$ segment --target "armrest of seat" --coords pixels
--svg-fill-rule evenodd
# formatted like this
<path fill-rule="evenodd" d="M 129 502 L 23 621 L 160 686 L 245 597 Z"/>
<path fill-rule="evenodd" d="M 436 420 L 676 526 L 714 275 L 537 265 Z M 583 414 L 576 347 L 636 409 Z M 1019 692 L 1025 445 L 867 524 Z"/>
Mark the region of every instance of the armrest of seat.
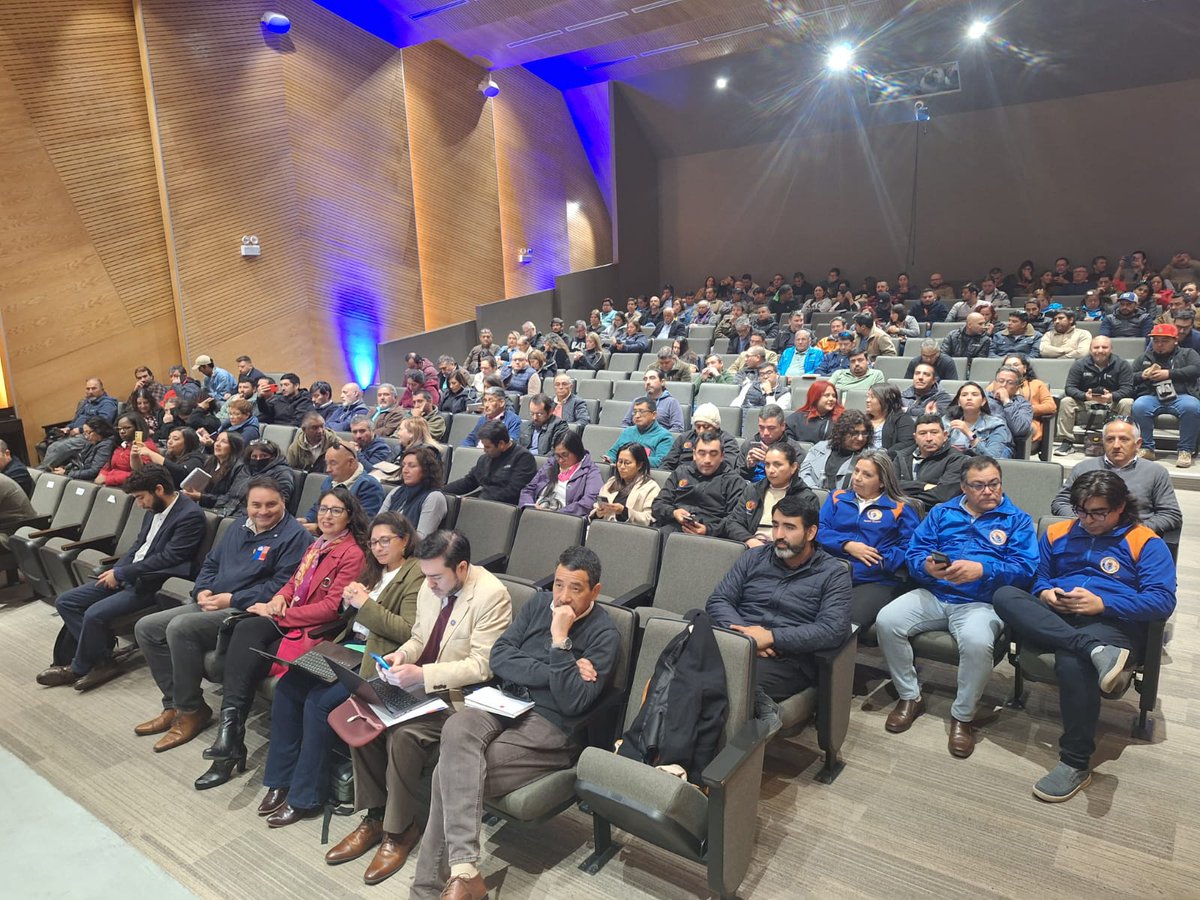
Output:
<path fill-rule="evenodd" d="M 1156 620 L 1148 623 L 1145 649 L 1141 663 L 1142 674 L 1137 686 L 1140 696 L 1139 708 L 1147 713 L 1152 712 L 1156 705 L 1163 651 L 1163 644 L 1166 620 Z"/>
<path fill-rule="evenodd" d="M 24 519 L 12 525 L 10 529 L 14 532 L 21 528 L 44 528 L 50 524 L 52 516 L 48 514 L 38 515 Z"/>
<path fill-rule="evenodd" d="M 843 743 L 847 733 L 852 702 L 855 662 L 858 640 L 858 627 L 854 626 L 845 642 L 840 647 L 816 652 L 814 656 L 818 664 L 817 730 L 819 747 L 827 753 L 837 753 Z"/>
<path fill-rule="evenodd" d="M 708 790 L 708 824 L 709 888 L 719 896 L 734 896 L 748 869 L 755 848 L 757 810 L 761 793 L 761 783 L 766 744 L 770 734 L 767 724 L 757 719 L 752 719 L 744 724 L 701 774 L 701 785 Z"/>
<path fill-rule="evenodd" d="M 97 564 L 103 567 L 114 566 L 122 557 L 113 555 L 103 558 Z"/>
<path fill-rule="evenodd" d="M 552 587 L 555 575 L 551 574 L 540 579 L 534 580 L 531 585 L 541 592 L 547 590 Z"/>
<path fill-rule="evenodd" d="M 71 542 L 62 546 L 60 549 L 64 551 L 76 551 L 86 549 L 111 550 L 115 543 L 116 535 L 105 535 L 90 539 Z"/>
<path fill-rule="evenodd" d="M 613 598 L 611 602 L 614 606 L 629 607 L 633 607 L 639 605 L 639 601 L 647 599 L 652 596 L 654 589 L 654 585 L 648 583 L 639 585 L 618 597 Z"/>
<path fill-rule="evenodd" d="M 480 559 L 475 564 L 482 568 L 492 572 L 503 572 L 503 567 L 506 565 L 508 558 L 507 554 L 496 553 Z"/>
<path fill-rule="evenodd" d="M 67 537 L 78 536 L 81 530 L 81 526 L 66 526 L 54 529 L 47 529 L 33 532 L 28 537 L 32 539 L 37 538 Z"/>

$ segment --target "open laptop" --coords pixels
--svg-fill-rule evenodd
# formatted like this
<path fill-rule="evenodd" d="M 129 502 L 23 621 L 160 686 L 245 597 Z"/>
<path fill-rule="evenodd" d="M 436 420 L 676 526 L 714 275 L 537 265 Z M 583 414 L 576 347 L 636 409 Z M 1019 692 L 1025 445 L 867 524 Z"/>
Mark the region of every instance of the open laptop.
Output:
<path fill-rule="evenodd" d="M 336 682 L 337 678 L 326 657 L 314 650 L 310 650 L 293 660 L 288 660 L 253 646 L 251 650 L 268 659 L 286 666 L 299 669 L 303 671 L 326 684 L 332 684 Z"/>
<path fill-rule="evenodd" d="M 380 706 L 396 716 L 402 716 L 419 706 L 429 702 L 429 698 L 414 695 L 377 677 L 368 681 L 364 679 L 355 671 L 331 659 L 329 663 L 337 680 L 353 694 L 366 702 Z"/>

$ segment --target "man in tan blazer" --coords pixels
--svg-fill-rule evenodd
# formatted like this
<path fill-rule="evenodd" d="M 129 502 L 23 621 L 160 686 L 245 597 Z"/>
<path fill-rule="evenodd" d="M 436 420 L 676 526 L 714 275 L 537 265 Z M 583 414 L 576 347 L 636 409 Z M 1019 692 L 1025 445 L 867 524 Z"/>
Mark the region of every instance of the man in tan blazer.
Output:
<path fill-rule="evenodd" d="M 437 531 L 421 541 L 414 552 L 426 580 L 418 593 L 416 618 L 409 641 L 384 658 L 391 668 L 380 673 L 387 680 L 406 688 L 423 686 L 426 692 L 455 690 L 491 679 L 490 656 L 493 645 L 511 623 L 512 611 L 508 590 L 492 573 L 470 564 L 471 549 L 467 538 L 455 531 Z M 415 818 L 422 806 L 422 773 L 438 749 L 442 728 L 450 711 L 422 716 L 395 726 L 370 744 L 352 750 L 357 808 L 368 811 L 359 826 L 325 855 L 326 862 L 332 866 L 356 859 L 378 844 L 379 848 L 364 875 L 365 884 L 377 884 L 401 869 L 421 834 Z"/>

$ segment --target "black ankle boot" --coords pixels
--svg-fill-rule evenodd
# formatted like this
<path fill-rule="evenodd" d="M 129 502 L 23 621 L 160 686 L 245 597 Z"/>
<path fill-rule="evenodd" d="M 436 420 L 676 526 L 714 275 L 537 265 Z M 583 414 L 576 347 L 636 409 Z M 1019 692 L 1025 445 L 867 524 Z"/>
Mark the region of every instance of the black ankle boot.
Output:
<path fill-rule="evenodd" d="M 202 755 L 204 759 L 216 760 L 236 757 L 240 748 L 241 755 L 245 756 L 244 743 L 245 725 L 243 717 L 237 709 L 229 708 L 221 708 L 219 715 L 219 721 L 218 730 L 213 745 L 203 751 Z"/>
<path fill-rule="evenodd" d="M 209 770 L 195 780 L 194 786 L 196 790 L 204 790 L 222 785 L 231 779 L 235 766 L 238 772 L 244 772 L 246 767 L 246 751 L 243 745 L 240 749 L 240 755 L 232 758 L 226 758 L 213 760 Z"/>

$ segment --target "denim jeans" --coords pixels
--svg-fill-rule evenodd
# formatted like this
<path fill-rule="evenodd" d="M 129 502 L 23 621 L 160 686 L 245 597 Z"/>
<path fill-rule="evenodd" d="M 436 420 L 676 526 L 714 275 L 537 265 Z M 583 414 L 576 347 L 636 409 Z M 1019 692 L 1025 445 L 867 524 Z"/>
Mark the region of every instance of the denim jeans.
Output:
<path fill-rule="evenodd" d="M 1132 416 L 1141 433 L 1144 448 L 1155 449 L 1153 417 L 1160 412 L 1174 414 L 1179 420 L 1180 437 L 1178 449 L 1192 453 L 1196 452 L 1198 436 L 1200 438 L 1200 400 L 1190 395 L 1180 395 L 1170 403 L 1163 403 L 1154 394 L 1137 397 L 1132 404 Z"/>
<path fill-rule="evenodd" d="M 980 698 L 994 668 L 993 646 L 1004 626 L 989 602 L 945 603 L 924 587 L 902 594 L 882 609 L 876 620 L 876 634 L 900 699 L 915 700 L 921 696 L 910 637 L 923 632 L 945 630 L 953 635 L 958 645 L 959 657 L 956 697 L 950 713 L 961 722 L 972 722 Z"/>

